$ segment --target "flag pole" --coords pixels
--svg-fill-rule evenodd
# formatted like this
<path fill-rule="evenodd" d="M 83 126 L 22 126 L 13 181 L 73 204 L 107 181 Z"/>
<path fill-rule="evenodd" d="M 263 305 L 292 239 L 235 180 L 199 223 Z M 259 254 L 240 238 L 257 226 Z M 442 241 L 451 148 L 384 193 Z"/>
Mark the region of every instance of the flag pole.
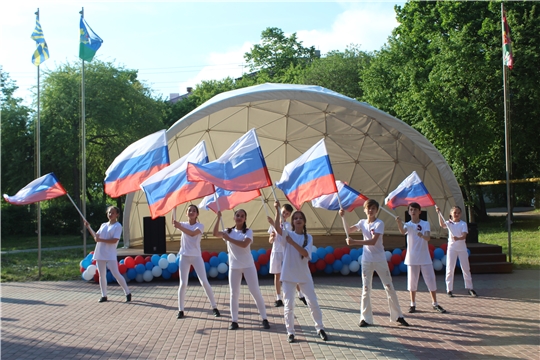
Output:
<path fill-rule="evenodd" d="M 37 67 L 37 115 L 36 138 L 37 157 L 36 164 L 37 178 L 41 177 L 40 147 L 40 64 Z M 42 265 L 41 260 L 41 244 L 42 240 L 41 221 L 41 210 L 40 202 L 37 203 L 37 221 L 38 243 L 38 281 L 41 277 L 41 269 Z M 39 7 L 35 14 L 39 21 Z"/>
<path fill-rule="evenodd" d="M 346 238 L 349 238 L 349 235 L 346 224 L 344 220 L 344 217 L 342 217 L 342 221 L 345 233 L 346 234 Z M 341 210 L 343 210 L 343 208 L 339 194 L 339 191 L 336 193 L 339 205 Z"/>
<path fill-rule="evenodd" d="M 84 64 L 86 60 L 82 59 L 82 70 L 81 93 L 81 111 L 82 115 L 81 120 L 81 159 L 82 163 L 81 168 L 81 199 L 82 215 L 84 219 L 86 216 L 86 140 L 85 117 L 85 69 Z M 83 226 L 83 256 L 87 255 L 86 254 L 87 246 L 87 234 Z M 80 13 L 84 19 L 84 6 Z"/>
<path fill-rule="evenodd" d="M 67 196 L 74 206 L 80 215 L 83 220 L 83 221 L 87 222 L 86 218 L 85 217 L 81 211 L 79 209 L 76 204 L 73 200 L 69 194 L 70 193 L 66 193 Z M 93 237 L 95 237 L 96 233 L 92 230 L 90 231 Z"/>
<path fill-rule="evenodd" d="M 501 11 L 502 29 L 503 37 L 502 35 L 503 57 L 503 82 L 504 104 L 504 113 L 505 135 L 505 155 L 506 177 L 507 205 L 507 222 L 508 244 L 508 252 L 509 262 L 512 262 L 511 233 L 512 216 L 511 201 L 510 182 L 511 160 L 511 146 L 510 127 L 508 103 L 508 91 L 507 84 L 508 76 L 506 68 L 504 47 L 505 43 L 504 35 L 506 31 L 504 21 L 505 16 L 504 5 L 501 1 Z"/>

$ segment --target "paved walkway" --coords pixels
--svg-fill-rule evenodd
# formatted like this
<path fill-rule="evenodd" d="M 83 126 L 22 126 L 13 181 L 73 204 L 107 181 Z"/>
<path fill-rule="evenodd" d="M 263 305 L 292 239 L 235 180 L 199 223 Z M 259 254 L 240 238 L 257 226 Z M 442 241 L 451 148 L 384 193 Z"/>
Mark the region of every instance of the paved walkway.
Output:
<path fill-rule="evenodd" d="M 260 318 L 246 286 L 242 286 L 239 331 L 226 330 L 230 322 L 228 285 L 226 281 L 212 280 L 212 285 L 223 317 L 214 318 L 204 292 L 196 280 L 188 285 L 185 319 L 177 320 L 177 282 L 130 283 L 134 302 L 127 304 L 122 302 L 124 298 L 118 285 L 109 285 L 109 302 L 99 304 L 99 285 L 82 281 L 52 282 L 2 283 L 1 359 L 212 359 L 216 358 L 235 359 L 450 359 L 538 359 L 540 355 L 540 272 L 535 270 L 517 270 L 510 274 L 479 274 L 474 276 L 475 289 L 481 297 L 471 298 L 464 293 L 463 280 L 456 276 L 455 298 L 445 297 L 443 276 L 438 275 L 439 303 L 449 311 L 446 315 L 431 311 L 428 293 L 422 280 L 417 297 L 417 314 L 404 314 L 412 326 L 404 329 L 389 323 L 385 293 L 378 279 L 374 281 L 373 301 L 376 327 L 358 328 L 361 281 L 357 276 L 341 276 L 315 277 L 315 283 L 329 340 L 323 343 L 316 335 L 308 308 L 297 302 L 296 315 L 297 343 L 287 344 L 282 308 L 273 308 L 273 280 L 267 277 L 260 282 L 272 329 L 262 330 Z M 408 309 L 408 294 L 406 290 L 406 277 L 398 276 L 393 279 L 402 308 Z"/>

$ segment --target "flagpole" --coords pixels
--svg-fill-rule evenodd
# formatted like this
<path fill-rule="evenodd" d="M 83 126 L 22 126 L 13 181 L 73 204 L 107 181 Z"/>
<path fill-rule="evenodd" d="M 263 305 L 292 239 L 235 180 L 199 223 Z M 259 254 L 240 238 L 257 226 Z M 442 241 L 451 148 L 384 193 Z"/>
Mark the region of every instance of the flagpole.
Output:
<path fill-rule="evenodd" d="M 511 205 L 510 179 L 511 163 L 510 123 L 508 117 L 508 95 L 507 82 L 508 76 L 506 68 L 504 49 L 505 44 L 504 35 L 502 36 L 503 56 L 503 82 L 504 104 L 504 113 L 505 135 L 505 154 L 506 176 L 507 206 L 507 221 L 508 243 L 508 252 L 509 262 L 512 262 L 511 235 L 512 212 Z M 504 20 L 505 15 L 503 2 L 501 5 L 501 22 L 503 35 L 505 33 Z"/>
<path fill-rule="evenodd" d="M 37 178 L 41 177 L 40 149 L 40 64 L 37 67 L 37 115 L 36 138 L 37 157 L 36 166 L 37 174 Z M 40 201 L 37 204 L 37 217 L 38 239 L 38 281 L 41 277 L 41 243 L 42 239 L 41 237 L 42 233 L 41 228 L 41 210 Z M 39 21 L 39 7 L 35 14 Z"/>
<path fill-rule="evenodd" d="M 346 238 L 349 238 L 349 235 L 346 224 L 344 220 L 344 217 L 342 217 L 342 221 L 345 233 L 346 234 Z M 336 193 L 339 205 L 341 210 L 343 210 L 343 208 L 339 194 L 339 191 Z"/>
<path fill-rule="evenodd" d="M 85 61 L 82 58 L 82 71 L 81 94 L 82 98 L 81 105 L 81 110 L 82 114 L 81 121 L 81 158 L 82 163 L 81 170 L 81 201 L 83 217 L 86 218 L 86 144 L 85 115 L 85 69 L 84 65 Z M 86 256 L 87 246 L 87 234 L 83 226 L 83 256 Z M 84 6 L 80 13 L 84 19 Z"/>
<path fill-rule="evenodd" d="M 86 218 L 85 217 L 81 211 L 79 209 L 76 204 L 73 200 L 69 194 L 70 193 L 66 193 L 67 196 L 74 206 L 80 215 L 83 220 L 83 221 L 87 222 Z M 90 231 L 93 237 L 95 237 L 96 233 L 92 230 Z"/>

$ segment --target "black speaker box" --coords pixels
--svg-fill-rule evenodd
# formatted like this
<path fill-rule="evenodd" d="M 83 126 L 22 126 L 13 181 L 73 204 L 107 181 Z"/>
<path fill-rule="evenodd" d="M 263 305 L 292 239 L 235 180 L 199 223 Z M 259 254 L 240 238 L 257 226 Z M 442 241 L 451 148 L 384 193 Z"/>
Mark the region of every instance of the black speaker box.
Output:
<path fill-rule="evenodd" d="M 153 220 L 151 217 L 143 217 L 144 247 L 144 254 L 165 254 L 166 252 L 165 221 L 165 217 L 159 217 Z"/>

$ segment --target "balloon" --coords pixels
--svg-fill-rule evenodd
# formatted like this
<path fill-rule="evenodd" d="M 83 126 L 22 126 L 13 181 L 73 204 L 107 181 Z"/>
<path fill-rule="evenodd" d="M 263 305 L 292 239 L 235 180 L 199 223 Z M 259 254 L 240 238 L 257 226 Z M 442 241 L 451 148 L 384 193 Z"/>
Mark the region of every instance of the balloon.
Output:
<path fill-rule="evenodd" d="M 99 274 L 97 271 L 94 276 L 94 282 L 99 283 Z"/>
<path fill-rule="evenodd" d="M 158 262 L 158 266 L 163 269 L 166 269 L 167 268 L 169 264 L 167 260 L 168 259 L 160 258 Z"/>
<path fill-rule="evenodd" d="M 359 255 L 358 249 L 352 249 L 349 254 L 351 258 L 351 259 L 356 260 L 358 259 Z"/>
<path fill-rule="evenodd" d="M 344 254 L 342 249 L 340 248 L 336 248 L 333 253 L 336 260 L 340 260 L 341 258 Z"/>
<path fill-rule="evenodd" d="M 326 256 L 327 253 L 325 248 L 323 247 L 321 247 L 317 249 L 317 254 L 321 260 L 322 259 Z"/>
<path fill-rule="evenodd" d="M 447 248 L 448 244 L 446 243 L 442 244 L 441 243 L 440 248 L 442 248 L 444 251 L 446 255 L 447 252 Z"/>
<path fill-rule="evenodd" d="M 132 280 L 136 278 L 137 274 L 136 270 L 133 268 L 128 268 L 127 273 L 126 271 L 127 277 L 131 280 Z"/>
<path fill-rule="evenodd" d="M 392 253 L 394 255 L 401 255 L 402 251 L 401 249 L 397 248 L 393 250 Z"/>
<path fill-rule="evenodd" d="M 151 261 L 154 266 L 158 266 L 160 258 L 160 256 L 156 254 L 154 254 L 153 256 L 152 254 Z"/>
<path fill-rule="evenodd" d="M 224 280 L 222 279 L 226 279 L 228 274 L 226 273 L 218 273 L 217 279 Z"/>
<path fill-rule="evenodd" d="M 221 252 L 218 254 L 218 258 L 221 263 L 227 263 L 228 265 L 228 254 L 225 252 Z"/>
<path fill-rule="evenodd" d="M 430 251 L 434 251 L 435 250 L 435 246 L 432 244 L 428 244 L 428 247 Z"/>
<path fill-rule="evenodd" d="M 211 267 L 216 267 L 218 266 L 220 262 L 218 257 L 215 256 L 210 258 L 209 263 Z"/>
<path fill-rule="evenodd" d="M 134 268 L 135 264 L 135 262 L 133 258 L 129 256 L 124 259 L 124 263 L 128 268 Z"/>
<path fill-rule="evenodd" d="M 401 272 L 398 266 L 394 267 L 394 268 L 391 273 L 392 273 L 393 276 L 396 276 L 400 274 Z"/>
<path fill-rule="evenodd" d="M 470 249 L 467 248 L 468 257 L 469 255 L 470 257 L 471 252 Z"/>
<path fill-rule="evenodd" d="M 95 274 L 92 274 L 86 270 L 82 273 L 82 278 L 87 281 L 89 281 L 93 279 L 94 275 Z"/>
<path fill-rule="evenodd" d="M 93 277 L 97 270 L 97 269 L 96 265 L 89 265 L 87 269 L 85 270 L 92 274 Z"/>
<path fill-rule="evenodd" d="M 260 263 L 256 262 L 254 262 L 257 272 L 259 272 L 261 266 Z"/>
<path fill-rule="evenodd" d="M 362 255 L 363 255 L 363 248 L 359 248 L 358 250 L 359 252 L 359 256 Z"/>
<path fill-rule="evenodd" d="M 343 247 L 342 250 L 343 254 L 349 254 L 350 256 L 351 249 L 348 247 Z"/>
<path fill-rule="evenodd" d="M 317 269 L 315 264 L 310 262 L 311 263 L 308 263 L 309 268 L 311 273 L 315 273 Z"/>
<path fill-rule="evenodd" d="M 168 262 L 171 263 L 175 263 L 177 258 L 176 254 L 169 254 L 167 258 Z"/>
<path fill-rule="evenodd" d="M 386 260 L 389 261 L 391 261 L 392 253 L 389 251 L 385 251 Z"/>
<path fill-rule="evenodd" d="M 159 257 L 167 260 L 168 260 L 168 254 L 163 254 Z"/>
<path fill-rule="evenodd" d="M 158 277 L 162 275 L 162 271 L 161 267 L 157 266 L 154 266 L 151 271 L 153 276 L 154 277 Z"/>
<path fill-rule="evenodd" d="M 359 256 L 357 261 L 361 264 L 362 263 L 362 259 L 363 255 L 362 254 L 360 255 Z"/>
<path fill-rule="evenodd" d="M 145 282 L 149 282 L 152 281 L 153 277 L 152 272 L 151 270 L 146 270 L 143 275 L 143 279 Z"/>
<path fill-rule="evenodd" d="M 388 267 L 391 273 L 394 269 L 394 264 L 392 262 L 388 262 Z"/>
<path fill-rule="evenodd" d="M 399 265 L 401 263 L 402 259 L 401 260 L 401 255 L 397 254 L 395 254 L 391 256 L 391 260 L 390 261 L 395 265 Z"/>
<path fill-rule="evenodd" d="M 154 266 L 155 265 L 151 262 L 153 261 L 150 261 L 146 263 L 145 266 L 146 269 L 151 271 Z"/>
<path fill-rule="evenodd" d="M 405 273 L 407 273 L 408 268 L 406 264 L 405 264 L 403 260 L 399 265 L 399 268 L 400 272 Z"/>
<path fill-rule="evenodd" d="M 135 279 L 137 282 L 142 283 L 144 280 L 143 274 L 140 274 L 138 273 Z"/>
<path fill-rule="evenodd" d="M 251 252 L 254 262 L 256 262 L 258 260 L 259 254 L 256 250 L 251 250 Z"/>
<path fill-rule="evenodd" d="M 401 254 L 403 260 L 405 260 L 406 255 L 407 251 L 408 250 L 404 249 Z"/>
<path fill-rule="evenodd" d="M 259 273 L 261 276 L 265 276 L 269 274 L 269 266 L 267 265 L 261 265 L 259 272 Z"/>
<path fill-rule="evenodd" d="M 266 248 L 266 253 L 269 257 L 272 251 L 272 247 L 271 247 L 267 249 Z"/>
<path fill-rule="evenodd" d="M 341 259 L 341 262 L 342 260 L 343 264 L 348 265 L 351 263 L 352 259 L 352 257 L 348 254 L 344 254 Z"/>
<path fill-rule="evenodd" d="M 207 251 L 203 251 L 201 255 L 202 257 L 204 262 L 209 262 L 209 261 L 211 257 L 210 258 L 210 253 Z"/>
<path fill-rule="evenodd" d="M 205 271 L 206 273 L 208 272 L 210 268 L 210 264 L 207 262 L 204 263 L 205 267 Z"/>
<path fill-rule="evenodd" d="M 442 260 L 436 259 L 434 260 L 433 261 L 433 267 L 435 271 L 439 271 L 442 270 L 443 266 L 442 262 L 440 261 Z"/>
<path fill-rule="evenodd" d="M 208 276 L 212 278 L 213 278 L 217 277 L 219 273 L 216 267 L 211 267 L 209 271 L 208 272 Z"/>
<path fill-rule="evenodd" d="M 447 259 L 447 255 L 444 255 L 441 259 L 442 264 L 445 266 L 446 266 Z"/>
<path fill-rule="evenodd" d="M 92 261 L 90 260 L 92 259 L 85 258 L 81 263 L 81 267 L 83 267 L 85 269 L 87 269 L 89 265 L 90 266 Z"/>
<path fill-rule="evenodd" d="M 442 259 L 443 256 L 445 256 L 445 253 L 443 249 L 441 248 L 436 248 L 434 251 L 434 255 L 435 259 L 439 259 L 438 260 Z"/>
<path fill-rule="evenodd" d="M 177 273 L 179 268 L 177 264 L 173 262 L 174 263 L 170 263 L 167 268 L 167 271 L 171 273 L 172 274 L 176 273 L 176 271 Z"/>
<path fill-rule="evenodd" d="M 228 271 L 228 267 L 227 264 L 223 263 L 220 263 L 217 267 L 218 272 L 221 273 L 226 273 Z"/>
<path fill-rule="evenodd" d="M 334 248 L 331 246 L 327 246 L 325 249 L 327 253 L 328 254 L 332 254 L 334 252 Z"/>
<path fill-rule="evenodd" d="M 359 271 L 360 267 L 360 265 L 357 260 L 353 260 L 349 265 L 349 270 L 354 273 L 355 272 Z"/>
<path fill-rule="evenodd" d="M 267 265 L 269 261 L 269 256 L 265 253 L 259 255 L 258 261 L 261 266 Z"/>
<path fill-rule="evenodd" d="M 145 265 L 139 264 L 138 263 L 135 267 L 135 269 L 137 273 L 138 274 L 142 274 L 144 273 L 146 269 Z"/>
<path fill-rule="evenodd" d="M 315 264 L 319 259 L 319 257 L 316 252 L 312 252 L 310 262 L 311 263 Z"/>
<path fill-rule="evenodd" d="M 116 281 L 116 280 L 110 271 L 108 270 L 106 275 L 107 281 L 107 283 L 111 283 Z"/>
<path fill-rule="evenodd" d="M 266 254 L 266 250 L 262 248 L 261 247 L 258 251 L 258 252 L 260 255 L 265 254 Z"/>
<path fill-rule="evenodd" d="M 350 273 L 350 269 L 348 265 L 344 264 L 340 271 L 342 275 L 346 275 L 345 276 L 349 274 Z"/>
<path fill-rule="evenodd" d="M 434 250 L 429 250 L 430 256 L 433 261 L 434 257 L 435 259 Z"/>
<path fill-rule="evenodd" d="M 325 273 L 328 274 L 332 274 L 334 270 L 332 265 L 328 264 L 327 264 L 324 270 Z"/>
<path fill-rule="evenodd" d="M 164 269 L 162 271 L 162 277 L 165 279 L 169 279 L 173 276 L 172 275 L 168 270 Z"/>
<path fill-rule="evenodd" d="M 148 256 L 144 258 L 145 262 L 146 263 L 151 262 L 151 256 Z"/>
<path fill-rule="evenodd" d="M 83 267 L 80 267 L 80 273 L 82 274 L 85 270 Z"/>
<path fill-rule="evenodd" d="M 328 253 L 324 258 L 324 260 L 328 265 L 333 264 L 333 263 L 335 260 L 335 258 L 333 254 L 332 253 Z"/>
<path fill-rule="evenodd" d="M 335 260 L 332 265 L 334 270 L 336 271 L 340 271 L 342 268 L 344 266 L 342 261 L 340 260 Z"/>
<path fill-rule="evenodd" d="M 316 264 L 316 268 L 319 270 L 324 270 L 326 266 L 326 264 L 324 260 L 320 259 L 319 259 Z"/>
<path fill-rule="evenodd" d="M 317 252 L 318 248 L 314 245 L 312 245 L 312 247 L 311 251 L 313 252 Z"/>
<path fill-rule="evenodd" d="M 135 264 L 144 264 L 145 262 L 144 257 L 140 255 L 137 255 L 134 260 L 135 260 Z"/>
<path fill-rule="evenodd" d="M 118 267 L 119 271 L 121 274 L 125 274 L 128 268 L 127 267 L 125 264 L 119 264 Z M 90 265 L 93 266 L 95 265 Z"/>

